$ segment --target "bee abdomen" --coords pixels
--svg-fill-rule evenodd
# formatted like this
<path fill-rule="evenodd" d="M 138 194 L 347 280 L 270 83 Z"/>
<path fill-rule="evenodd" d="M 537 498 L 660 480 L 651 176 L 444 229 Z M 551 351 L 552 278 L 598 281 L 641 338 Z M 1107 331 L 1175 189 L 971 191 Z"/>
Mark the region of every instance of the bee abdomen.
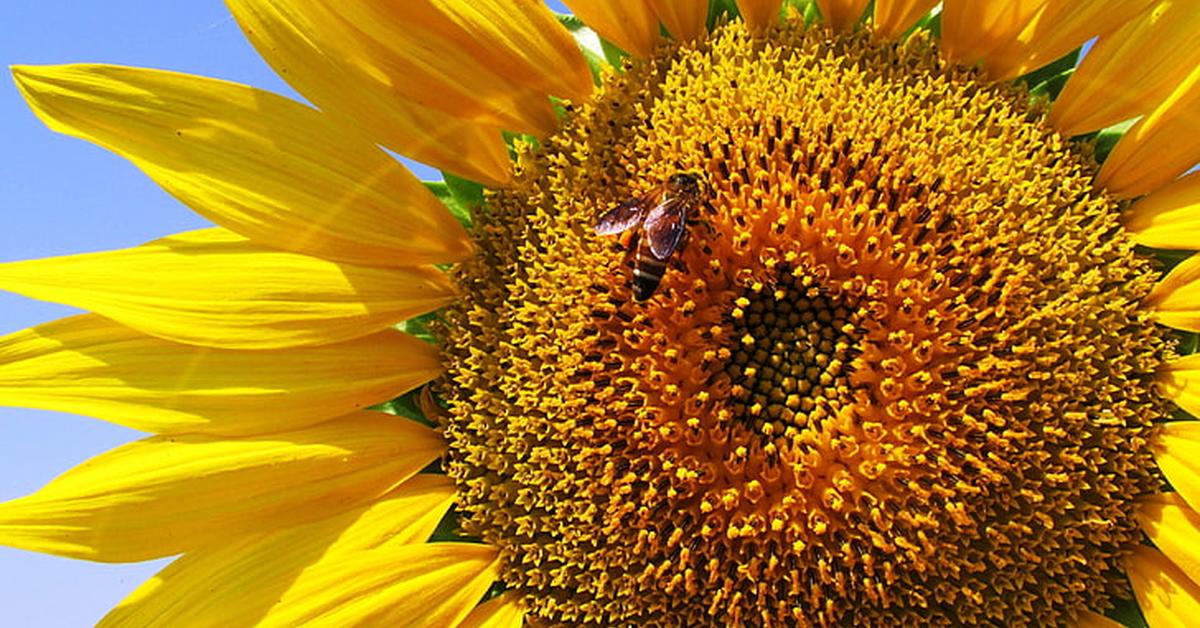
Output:
<path fill-rule="evenodd" d="M 639 248 L 634 268 L 633 287 L 634 295 L 637 300 L 646 300 L 654 293 L 660 283 L 666 268 L 666 262 L 656 258 L 650 253 Z"/>

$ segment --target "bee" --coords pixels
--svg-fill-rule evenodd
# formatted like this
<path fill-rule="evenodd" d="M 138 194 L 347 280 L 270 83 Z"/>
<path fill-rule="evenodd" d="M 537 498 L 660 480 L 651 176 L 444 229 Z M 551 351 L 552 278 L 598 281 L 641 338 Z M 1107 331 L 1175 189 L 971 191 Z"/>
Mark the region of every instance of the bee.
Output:
<path fill-rule="evenodd" d="M 680 172 L 670 176 L 665 183 L 659 185 L 643 196 L 625 201 L 600 216 L 594 228 L 597 235 L 618 234 L 638 226 L 642 227 L 635 235 L 636 252 L 632 285 L 635 298 L 641 302 L 652 296 L 662 279 L 671 256 L 681 247 L 689 217 L 702 203 L 711 209 L 698 177 L 692 174 Z"/>

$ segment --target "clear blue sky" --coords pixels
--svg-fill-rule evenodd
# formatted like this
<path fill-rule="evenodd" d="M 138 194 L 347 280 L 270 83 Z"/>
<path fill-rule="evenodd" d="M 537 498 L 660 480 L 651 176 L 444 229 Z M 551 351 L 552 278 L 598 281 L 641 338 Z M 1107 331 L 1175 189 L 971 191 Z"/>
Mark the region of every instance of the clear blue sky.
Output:
<path fill-rule="evenodd" d="M 205 222 L 168 196 L 125 161 L 85 142 L 51 133 L 28 111 L 9 78 L 0 82 L 0 262 L 131 246 L 171 233 L 204 226 Z M 0 61 L 5 65 L 80 62 L 101 62 L 171 69 L 236 81 L 287 94 L 293 94 L 253 52 L 220 0 L 165 2 L 158 0 L 6 0 L 0 27 Z M 0 548 L 0 626 L 89 626 L 140 583 L 164 565 L 165 561 L 131 565 L 95 564 Z M 0 501 L 27 494 L 75 464 L 139 435 L 94 419 L 51 412 L 0 408 Z M 0 333 L 7 333 L 72 313 L 71 309 L 0 292 Z"/>

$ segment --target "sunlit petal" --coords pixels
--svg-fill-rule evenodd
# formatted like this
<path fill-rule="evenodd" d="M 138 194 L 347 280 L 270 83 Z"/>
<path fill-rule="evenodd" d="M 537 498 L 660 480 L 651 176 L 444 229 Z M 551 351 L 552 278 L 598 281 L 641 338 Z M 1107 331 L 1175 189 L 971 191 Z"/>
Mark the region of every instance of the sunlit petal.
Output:
<path fill-rule="evenodd" d="M 1102 37 L 1081 61 L 1060 95 L 1054 100 L 1048 122 L 1065 135 L 1072 136 L 1094 131 L 1148 113 L 1172 92 L 1200 62 L 1200 0 L 1159 0 L 1150 11 L 1146 11 L 1112 34 Z"/>
<path fill-rule="evenodd" d="M 782 0 L 735 0 L 743 18 L 750 27 L 757 31 L 762 31 L 778 22 Z"/>
<path fill-rule="evenodd" d="M 388 330 L 350 341 L 318 346 L 274 351 L 246 351 L 205 348 L 174 343 L 154 338 L 95 315 L 83 315 L 48 323 L 0 338 L 0 404 L 80 413 L 152 433 L 183 433 L 250 434 L 300 427 L 391 399 L 437 376 L 441 369 L 437 348 L 397 331 Z"/>
<path fill-rule="evenodd" d="M 449 303 L 455 291 L 447 275 L 434 267 L 374 268 L 334 262 L 262 247 L 220 228 L 181 234 L 131 249 L 0 264 L 0 289 L 90 310 L 148 334 L 176 342 L 221 348 L 272 349 L 343 341 L 378 332 L 398 322 Z"/>
<path fill-rule="evenodd" d="M 511 165 L 499 131 L 495 125 L 478 124 L 398 96 L 385 75 L 375 69 L 376 60 L 387 58 L 378 44 L 363 44 L 363 49 L 348 56 L 344 52 L 344 42 L 363 37 L 327 10 L 320 11 L 315 5 L 305 12 L 284 6 L 279 2 L 251 2 L 247 0 L 228 0 L 227 4 L 250 41 L 276 72 L 312 103 L 327 113 L 349 120 L 374 140 L 396 152 L 444 170 L 484 183 L 505 186 L 511 178 Z"/>
<path fill-rule="evenodd" d="M 1144 546 L 1136 546 L 1128 562 L 1127 574 L 1138 602 L 1139 609 L 1149 625 L 1155 628 L 1188 628 L 1200 614 L 1200 588 L 1158 550 Z"/>
<path fill-rule="evenodd" d="M 478 606 L 459 624 L 457 628 L 522 628 L 524 617 L 524 610 L 520 604 L 520 597 L 514 592 L 510 591 L 494 598 Z"/>
<path fill-rule="evenodd" d="M 1156 547 L 1195 583 L 1200 583 L 1200 545 L 1195 542 L 1200 533 L 1200 514 L 1195 511 L 1176 493 L 1166 493 L 1153 495 L 1143 499 L 1140 505 L 1138 520 L 1143 530 Z"/>
<path fill-rule="evenodd" d="M 260 626 L 296 626 L 318 621 L 325 625 L 381 625 L 453 626 L 465 618 L 494 581 L 498 571 L 497 550 L 487 545 L 460 543 L 428 543 L 377 549 L 341 555 L 304 571 L 275 607 L 261 621 Z"/>
<path fill-rule="evenodd" d="M 628 52 L 639 57 L 646 58 L 651 56 L 656 45 L 661 38 L 659 31 L 659 22 L 651 0 L 624 0 L 620 2 L 612 2 L 608 0 L 562 0 L 564 4 L 576 15 L 601 36 Z"/>
<path fill-rule="evenodd" d="M 873 12 L 873 22 L 876 33 L 881 37 L 888 39 L 896 38 L 934 8 L 941 0 L 876 0 Z"/>
<path fill-rule="evenodd" d="M 1162 426 L 1159 442 L 1160 449 L 1156 454 L 1156 460 L 1163 473 L 1182 498 L 1194 509 L 1200 504 L 1200 421 L 1175 421 Z"/>
<path fill-rule="evenodd" d="M 981 62 L 991 77 L 998 80 L 1010 79 L 1050 63 L 1094 37 L 1112 32 L 1122 26 L 1147 8 L 1153 0 L 1128 0 L 1106 3 L 1071 0 L 1014 0 L 1003 2 L 977 2 L 973 0 L 945 0 L 942 16 L 942 31 L 945 52 L 948 58 L 968 63 Z"/>
<path fill-rule="evenodd" d="M 1200 246 L 1200 172 L 1194 172 L 1172 182 L 1134 203 L 1124 216 L 1125 227 L 1134 241 L 1145 246 L 1169 249 L 1193 250 Z"/>
<path fill-rule="evenodd" d="M 284 528 L 328 517 L 371 500 L 407 479 L 443 452 L 445 444 L 433 430 L 409 420 L 387 414 L 362 412 L 295 431 L 238 439 L 193 434 L 153 437 L 116 448 L 71 470 L 32 495 L 0 504 L 0 542 L 10 546 L 72 557 L 115 562 L 136 561 L 182 553 L 242 535 Z"/>
<path fill-rule="evenodd" d="M 1200 63 L 1192 67 L 1190 72 L 1163 101 L 1152 109 L 1123 135 L 1105 161 L 1097 177 L 1097 184 L 1120 198 L 1130 198 L 1151 192 L 1168 183 L 1200 162 Z"/>
<path fill-rule="evenodd" d="M 1158 283 L 1147 297 L 1146 303 L 1153 312 L 1156 320 L 1162 324 L 1179 329 L 1191 331 L 1200 331 L 1200 255 L 1194 255 L 1179 264 Z"/>
<path fill-rule="evenodd" d="M 91 141 L 128 158 L 165 189 L 204 217 L 262 244 L 331 259 L 376 265 L 402 265 L 459 260 L 470 254 L 470 242 L 460 224 L 412 174 L 356 130 L 300 103 L 243 85 L 172 72 L 102 65 L 22 66 L 12 69 L 18 86 L 39 117 L 54 130 Z"/>
<path fill-rule="evenodd" d="M 1165 364 L 1159 377 L 1159 381 L 1163 394 L 1184 409 L 1195 416 L 1200 416 L 1200 354 L 1192 354 L 1172 361 Z"/>
<path fill-rule="evenodd" d="M 684 41 L 694 41 L 706 33 L 706 23 L 709 2 L 705 0 L 649 0 L 658 17 L 674 38 Z"/>
<path fill-rule="evenodd" d="M 1075 624 L 1075 628 L 1126 628 L 1125 625 L 1091 611 L 1083 611 L 1080 615 Z"/>
<path fill-rule="evenodd" d="M 826 25 L 834 31 L 845 31 L 857 23 L 867 6 L 867 0 L 816 0 Z"/>
<path fill-rule="evenodd" d="M 228 626 L 252 623 L 266 614 L 294 582 L 301 571 L 317 562 L 347 553 L 382 547 L 425 542 L 452 502 L 455 487 L 446 476 L 416 475 L 376 502 L 310 524 L 219 543 L 182 556 L 137 589 L 108 614 L 99 625 L 128 627 L 197 625 Z"/>

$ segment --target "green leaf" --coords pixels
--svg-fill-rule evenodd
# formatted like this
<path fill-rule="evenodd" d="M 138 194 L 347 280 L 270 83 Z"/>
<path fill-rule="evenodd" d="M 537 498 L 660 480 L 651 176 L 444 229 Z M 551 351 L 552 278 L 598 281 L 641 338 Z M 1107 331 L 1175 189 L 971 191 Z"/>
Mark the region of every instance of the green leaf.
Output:
<path fill-rule="evenodd" d="M 1132 119 L 1108 127 L 1098 132 L 1095 138 L 1095 147 L 1094 154 L 1098 163 L 1103 163 L 1116 144 L 1130 127 L 1136 123 L 1137 119 Z"/>
<path fill-rule="evenodd" d="M 921 29 L 928 30 L 935 39 L 940 39 L 941 35 L 941 11 L 935 13 L 931 13 L 921 18 L 905 35 L 905 37 L 916 30 Z"/>
<path fill-rule="evenodd" d="M 436 344 L 436 338 L 431 329 L 431 325 L 440 318 L 439 312 L 435 311 L 424 314 L 404 321 L 396 325 L 396 328 L 417 338 L 423 340 L 432 344 Z"/>
<path fill-rule="evenodd" d="M 1177 353 L 1181 356 L 1190 355 L 1196 353 L 1200 348 L 1200 334 L 1194 332 L 1190 332 L 1179 330 L 1175 330 L 1176 335 L 1179 339 L 1179 343 L 1176 348 Z"/>
<path fill-rule="evenodd" d="M 611 66 L 617 69 L 622 69 L 624 60 L 630 55 L 618 47 L 605 39 L 601 38 L 601 45 L 605 58 Z"/>
<path fill-rule="evenodd" d="M 1106 613 L 1108 617 L 1130 628 L 1149 628 L 1141 613 L 1136 600 L 1114 599 L 1115 608 Z"/>
<path fill-rule="evenodd" d="M 1033 90 L 1037 87 L 1057 76 L 1065 72 L 1070 73 L 1076 66 L 1082 48 L 1077 48 L 1044 66 L 1024 75 L 1018 79 L 1023 82 Z"/>
<path fill-rule="evenodd" d="M 465 205 L 469 209 L 473 211 L 484 204 L 484 188 L 482 184 L 447 173 L 443 172 L 443 179 L 453 196 L 461 203 Z"/>
<path fill-rule="evenodd" d="M 1056 99 L 1069 78 L 1074 73 L 1074 68 L 1072 67 L 1046 79 L 1033 87 L 1030 91 L 1031 98 L 1036 99 L 1045 99 L 1052 100 Z"/>
<path fill-rule="evenodd" d="M 413 391 L 395 399 L 372 406 L 373 409 L 385 412 L 416 421 L 425 425 L 432 427 L 436 427 L 436 423 L 423 414 L 416 402 L 417 391 Z"/>
<path fill-rule="evenodd" d="M 452 506 L 442 518 L 429 540 L 431 542 L 465 542 L 478 541 L 481 539 L 467 535 L 462 531 L 459 520 L 460 516 L 459 512 L 456 507 Z"/>
<path fill-rule="evenodd" d="M 706 22 L 708 30 L 711 31 L 721 22 L 722 18 L 731 21 L 740 16 L 735 0 L 711 0 L 709 4 L 709 10 Z"/>
<path fill-rule="evenodd" d="M 558 20 L 573 36 L 587 63 L 595 84 L 600 86 L 603 67 L 608 67 L 608 63 L 603 56 L 602 51 L 598 52 L 586 44 L 587 40 L 595 39 L 595 41 L 600 41 L 599 36 L 593 31 L 579 18 L 571 14 L 555 14 Z"/>
<path fill-rule="evenodd" d="M 469 228 L 472 223 L 471 209 L 460 201 L 454 194 L 447 183 L 434 181 L 422 181 L 426 188 L 431 191 L 463 226 Z"/>

